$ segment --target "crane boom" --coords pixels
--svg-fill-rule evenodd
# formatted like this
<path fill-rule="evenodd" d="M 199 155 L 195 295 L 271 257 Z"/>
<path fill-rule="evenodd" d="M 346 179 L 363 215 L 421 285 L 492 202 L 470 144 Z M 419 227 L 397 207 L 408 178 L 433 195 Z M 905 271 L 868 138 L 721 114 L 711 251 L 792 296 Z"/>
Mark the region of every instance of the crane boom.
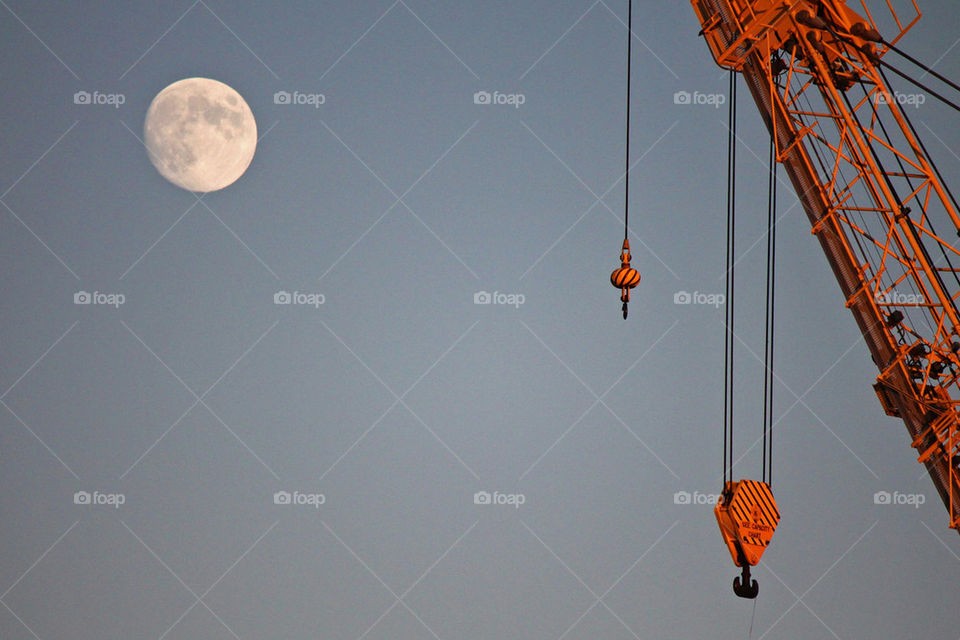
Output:
<path fill-rule="evenodd" d="M 960 530 L 960 401 L 960 318 L 955 301 L 960 292 L 960 272 L 950 264 L 960 253 L 935 231 L 936 224 L 957 233 L 960 227 L 957 205 L 904 110 L 903 98 L 892 92 L 883 73 L 882 57 L 921 17 L 914 0 L 915 18 L 904 25 L 890 3 L 886 3 L 900 32 L 891 43 L 884 41 L 864 1 L 862 16 L 840 0 L 690 0 L 716 64 L 741 73 L 774 140 L 777 160 L 785 169 L 879 371 L 874 387 L 886 414 L 901 418 L 949 514 L 949 526 Z"/>

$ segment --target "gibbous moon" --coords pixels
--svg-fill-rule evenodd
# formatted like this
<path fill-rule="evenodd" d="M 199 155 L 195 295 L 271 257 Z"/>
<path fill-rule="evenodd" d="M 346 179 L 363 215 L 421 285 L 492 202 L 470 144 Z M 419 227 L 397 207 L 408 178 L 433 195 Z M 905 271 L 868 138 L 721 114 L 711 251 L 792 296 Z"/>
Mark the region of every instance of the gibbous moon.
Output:
<path fill-rule="evenodd" d="M 231 87 L 214 79 L 196 77 L 180 80 L 166 87 L 151 102 L 144 122 L 144 137 L 150 160 L 162 176 L 179 187 L 193 192 L 208 192 L 222 189 L 236 181 L 245 171 L 252 161 L 257 141 L 257 128 L 253 114 L 244 99 Z"/>

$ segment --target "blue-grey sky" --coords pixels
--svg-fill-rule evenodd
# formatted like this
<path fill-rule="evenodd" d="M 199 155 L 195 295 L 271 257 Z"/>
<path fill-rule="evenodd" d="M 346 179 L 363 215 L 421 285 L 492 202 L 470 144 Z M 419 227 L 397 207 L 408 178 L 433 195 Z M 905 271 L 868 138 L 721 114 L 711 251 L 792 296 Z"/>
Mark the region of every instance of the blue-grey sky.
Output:
<path fill-rule="evenodd" d="M 676 504 L 677 491 L 701 502 L 721 490 L 723 306 L 673 304 L 675 294 L 723 292 L 726 109 L 674 102 L 675 92 L 724 93 L 727 75 L 713 64 L 689 3 L 635 3 L 630 198 L 634 264 L 643 273 L 625 323 L 607 274 L 617 266 L 622 231 L 626 2 L 599 0 L 294 2 L 36 3 L 4 0 L 0 16 L 3 85 L 0 170 L 0 637 L 12 640 L 204 639 L 745 638 L 753 609 L 729 589 L 736 573 L 707 504 Z M 774 493 L 784 519 L 754 576 L 761 582 L 752 630 L 754 638 L 958 637 L 960 544 L 900 422 L 884 415 L 871 387 L 876 371 L 793 192 L 780 189 Z M 175 80 L 195 76 L 217 78 L 245 96 L 262 135 L 250 169 L 234 185 L 198 199 L 160 177 L 138 140 L 151 98 Z M 740 109 L 737 442 L 741 453 L 760 435 L 762 323 L 767 134 L 747 97 Z M 960 77 L 953 3 L 933 0 L 902 46 L 950 77 Z M 949 181 L 960 182 L 958 115 L 928 99 L 912 117 L 939 134 L 927 144 Z M 73 304 L 77 291 L 124 295 L 121 306 Z M 877 491 L 924 496 L 922 506 L 873 504 Z M 273 304 L 279 291 L 323 295 L 320 306 Z M 74 103 L 77 91 L 123 95 L 120 106 Z M 320 106 L 275 103 L 277 91 L 324 95 Z M 474 104 L 478 91 L 523 96 L 522 105 Z M 760 476 L 759 447 L 737 464 L 736 477 Z M 511 295 L 517 304 L 473 304 L 481 291 Z M 518 504 L 474 504 L 482 491 Z M 323 504 L 275 504 L 274 493 L 286 491 L 296 500 Z M 120 504 L 75 504 L 77 492 Z"/>

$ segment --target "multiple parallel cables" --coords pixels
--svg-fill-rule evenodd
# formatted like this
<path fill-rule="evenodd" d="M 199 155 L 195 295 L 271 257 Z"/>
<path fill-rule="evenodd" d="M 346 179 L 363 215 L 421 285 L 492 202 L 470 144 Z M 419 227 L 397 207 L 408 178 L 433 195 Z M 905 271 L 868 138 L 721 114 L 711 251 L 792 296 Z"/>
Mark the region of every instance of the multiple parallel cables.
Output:
<path fill-rule="evenodd" d="M 736 198 L 737 92 L 736 71 L 730 70 L 728 84 L 729 101 L 728 119 L 726 229 L 725 301 L 724 372 L 724 389 L 723 400 L 724 412 L 723 425 L 724 429 L 723 440 L 724 455 L 723 470 L 724 489 L 733 480 L 734 396 L 735 292 L 736 238 Z"/>
<path fill-rule="evenodd" d="M 773 454 L 774 396 L 774 360 L 776 257 L 777 165 L 777 147 L 775 138 L 771 134 L 769 154 L 767 230 L 765 323 L 764 378 L 763 401 L 763 481 L 772 487 Z"/>
<path fill-rule="evenodd" d="M 723 422 L 723 478 L 725 491 L 728 482 L 733 482 L 734 452 L 735 342 L 736 258 L 736 190 L 737 122 L 737 83 L 735 71 L 730 71 L 728 90 L 729 94 L 727 164 L 726 258 L 725 277 L 725 312 Z M 763 453 L 762 460 L 762 481 L 772 485 L 774 405 L 774 342 L 776 254 L 777 165 L 776 142 L 771 134 L 769 153 L 765 301 L 763 411 L 762 426 Z"/>

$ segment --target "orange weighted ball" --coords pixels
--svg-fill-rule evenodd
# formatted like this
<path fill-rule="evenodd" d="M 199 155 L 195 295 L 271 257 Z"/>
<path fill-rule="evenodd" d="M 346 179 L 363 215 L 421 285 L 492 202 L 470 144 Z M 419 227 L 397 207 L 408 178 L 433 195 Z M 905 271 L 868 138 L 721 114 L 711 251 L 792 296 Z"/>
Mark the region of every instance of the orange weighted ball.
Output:
<path fill-rule="evenodd" d="M 610 277 L 610 281 L 613 286 L 621 290 L 622 311 L 624 320 L 628 314 L 628 303 L 630 299 L 630 290 L 637 286 L 641 279 L 640 272 L 630 266 L 631 257 L 628 238 L 624 238 L 621 255 L 621 267 L 613 271 Z"/>
<path fill-rule="evenodd" d="M 614 270 L 611 274 L 610 279 L 611 283 L 614 287 L 619 289 L 636 287 L 641 278 L 640 274 L 635 268 L 624 266 Z"/>

